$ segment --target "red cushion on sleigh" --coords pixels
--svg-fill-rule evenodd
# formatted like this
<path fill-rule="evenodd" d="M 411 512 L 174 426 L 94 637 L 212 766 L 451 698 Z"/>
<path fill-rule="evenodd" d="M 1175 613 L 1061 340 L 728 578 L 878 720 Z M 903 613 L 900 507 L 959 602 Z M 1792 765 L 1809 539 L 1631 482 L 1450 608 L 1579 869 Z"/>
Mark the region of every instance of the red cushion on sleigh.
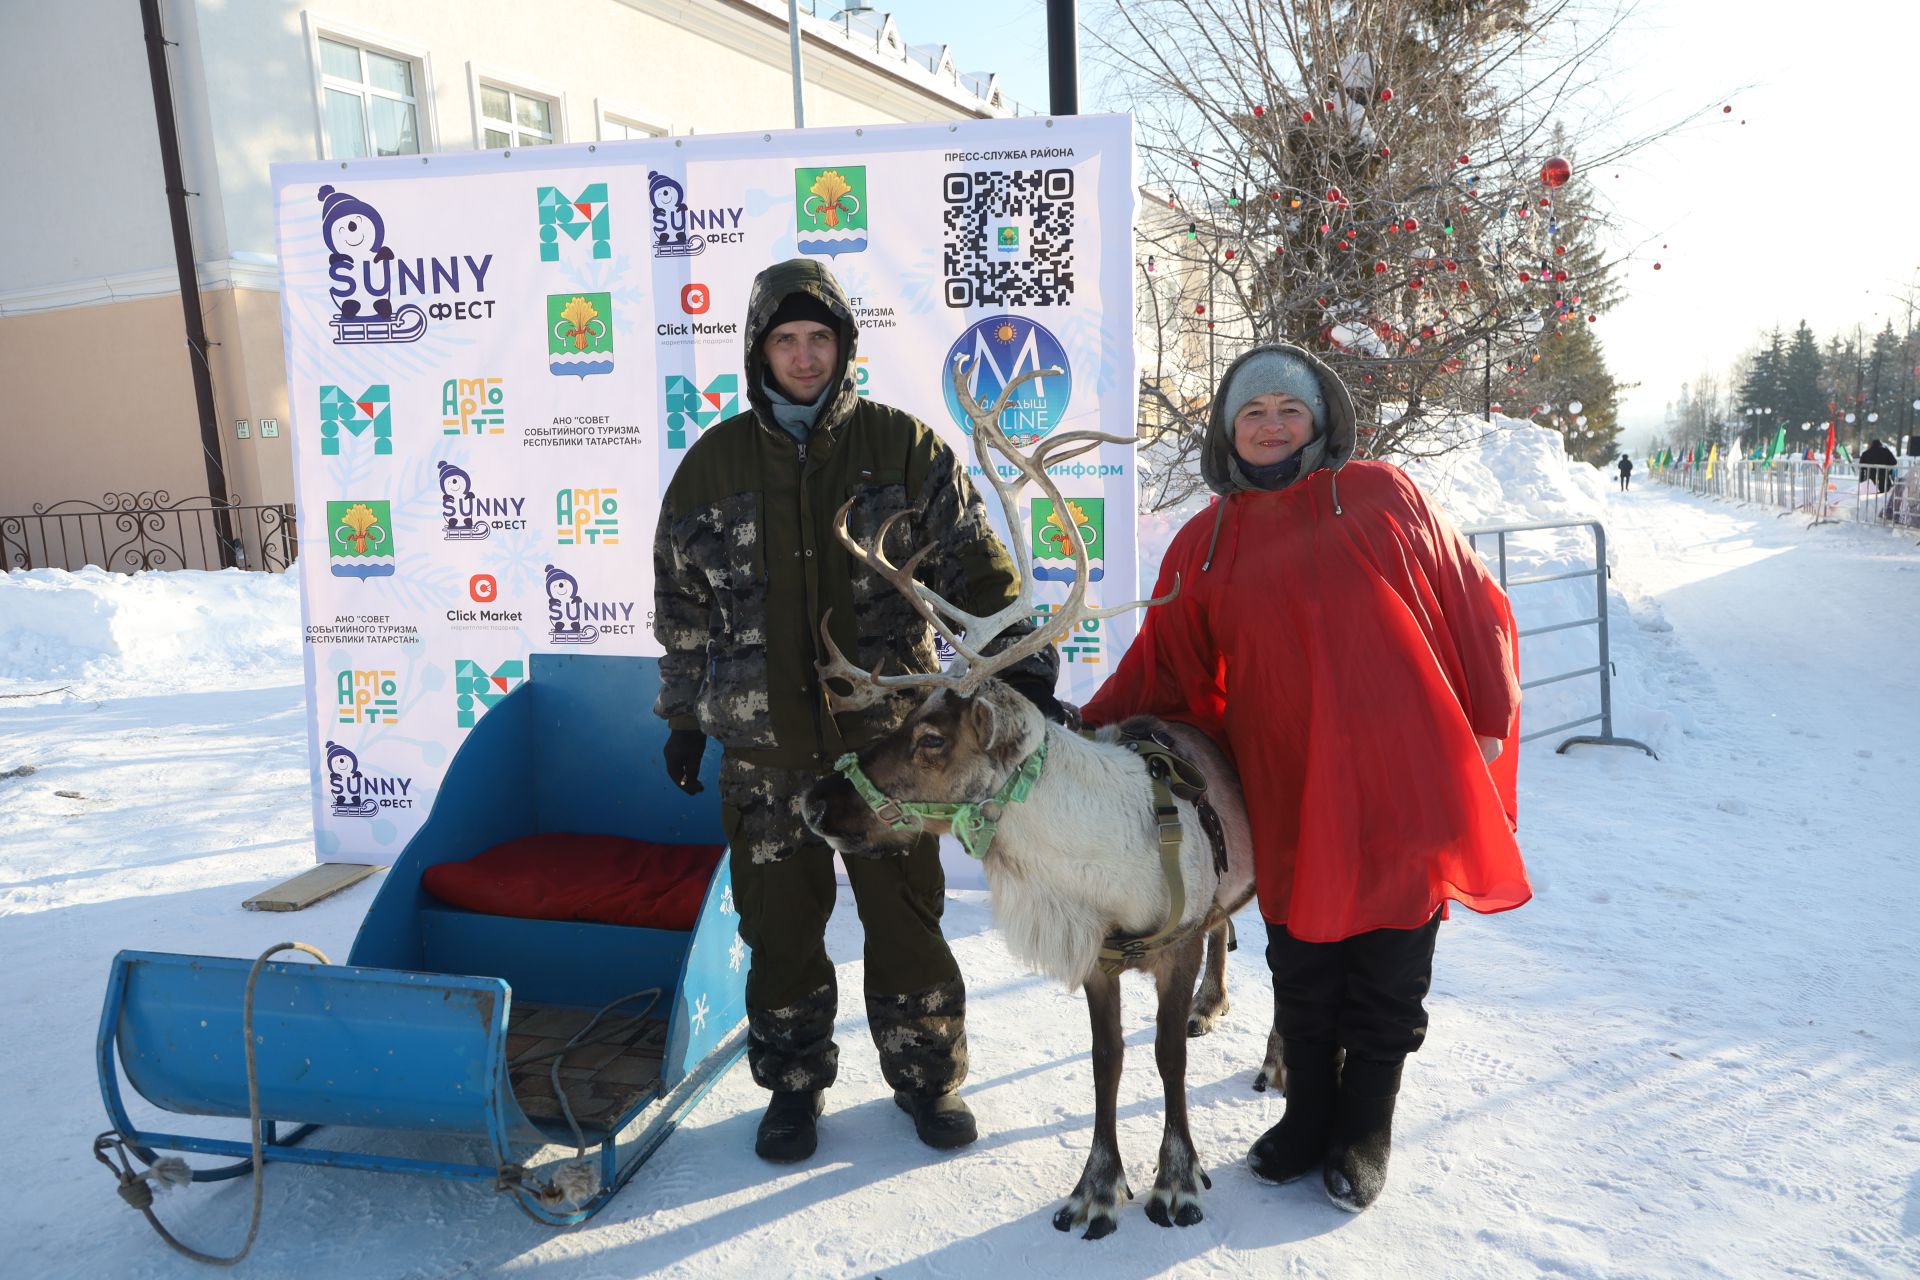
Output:
<path fill-rule="evenodd" d="M 468 861 L 436 865 L 423 872 L 423 887 L 442 901 L 477 912 L 517 918 L 582 921 L 680 931 L 693 929 L 724 845 L 665 845 L 607 835 L 544 833 L 499 844 Z"/>

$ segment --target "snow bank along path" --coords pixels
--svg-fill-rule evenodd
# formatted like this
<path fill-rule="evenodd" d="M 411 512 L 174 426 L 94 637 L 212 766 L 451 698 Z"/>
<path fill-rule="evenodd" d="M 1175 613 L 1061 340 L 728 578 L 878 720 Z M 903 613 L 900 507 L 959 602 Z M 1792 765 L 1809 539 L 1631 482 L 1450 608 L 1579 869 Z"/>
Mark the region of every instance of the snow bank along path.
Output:
<path fill-rule="evenodd" d="M 1047 1225 L 1085 1158 L 1092 1103 L 1084 1004 L 1015 966 L 991 930 L 983 894 L 956 894 L 946 920 L 971 990 L 972 1098 L 984 1137 L 951 1157 L 920 1149 L 880 1080 L 861 1013 L 859 926 L 844 895 L 828 943 L 840 961 L 842 1066 L 815 1159 L 795 1169 L 764 1166 L 749 1151 L 763 1094 L 737 1069 L 588 1229 L 554 1235 L 477 1191 L 367 1174 L 276 1167 L 268 1172 L 262 1241 L 244 1268 L 259 1276 L 431 1276 L 530 1272 L 559 1276 L 1269 1276 L 1909 1276 L 1920 1273 L 1920 961 L 1911 922 L 1920 893 L 1920 812 L 1910 780 L 1920 759 L 1920 690 L 1909 674 L 1920 607 L 1920 551 L 1865 530 L 1818 528 L 1662 490 L 1611 497 L 1590 469 L 1564 470 L 1537 441 L 1506 435 L 1421 476 L 1463 521 L 1570 517 L 1605 506 L 1617 562 L 1612 603 L 1620 733 L 1647 739 L 1662 755 L 1530 745 L 1522 765 L 1522 834 L 1539 895 L 1524 909 L 1489 920 L 1461 912 L 1442 930 L 1428 1046 L 1410 1062 L 1389 1192 L 1357 1219 L 1333 1210 L 1311 1179 L 1281 1190 L 1255 1184 L 1239 1160 L 1283 1104 L 1248 1090 L 1269 1017 L 1257 918 L 1248 912 L 1231 966 L 1237 1007 L 1190 1058 L 1194 1135 L 1214 1180 L 1203 1225 L 1162 1231 L 1134 1207 L 1113 1239 L 1088 1245 Z M 90 582 L 16 573 L 0 581 L 0 694 L 74 683 L 69 695 L 0 700 L 0 775 L 0 812 L 0 1122 L 17 1175 L 0 1205 L 9 1274 L 197 1276 L 121 1204 L 86 1149 L 103 1122 L 90 1060 L 108 958 L 123 945 L 248 956 L 290 935 L 344 957 L 372 887 L 290 917 L 242 913 L 241 898 L 310 864 L 307 776 L 292 605 L 276 580 L 223 574 Z M 1161 1116 L 1148 991 L 1129 983 L 1120 1141 L 1136 1191 L 1150 1184 Z M 245 1230 L 248 1190 L 240 1180 L 161 1199 L 164 1219 L 205 1249 L 229 1249 Z M 98 622 L 103 598 L 129 593 L 110 628 Z"/>

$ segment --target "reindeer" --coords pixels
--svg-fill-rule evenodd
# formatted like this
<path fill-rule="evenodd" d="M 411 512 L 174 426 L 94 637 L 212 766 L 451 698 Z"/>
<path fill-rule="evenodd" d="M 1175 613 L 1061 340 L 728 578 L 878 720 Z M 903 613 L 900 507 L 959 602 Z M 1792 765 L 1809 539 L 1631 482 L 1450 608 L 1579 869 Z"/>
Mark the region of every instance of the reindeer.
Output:
<path fill-rule="evenodd" d="M 1067 637 L 1078 623 L 1164 602 L 1173 596 L 1100 608 L 1086 605 L 1087 553 L 1077 529 L 1067 534 L 1078 570 L 1066 601 L 1029 634 L 989 654 L 1007 627 L 1033 616 L 1031 561 L 1024 538 L 1011 539 L 1022 581 L 1020 597 L 989 617 L 970 616 L 913 578 L 924 548 L 896 565 L 884 551 L 893 516 L 864 548 L 849 532 L 849 504 L 838 513 L 837 537 L 850 552 L 899 591 L 960 656 L 947 672 L 890 674 L 861 671 L 842 654 L 821 622 L 828 660 L 818 666 L 835 711 L 861 708 L 904 688 L 932 690 L 894 733 L 839 762 L 803 799 L 806 823 L 846 857 L 902 853 L 922 830 L 955 835 L 982 864 L 997 925 L 1020 960 L 1086 993 L 1092 1029 L 1095 1088 L 1094 1140 L 1080 1180 L 1052 1222 L 1062 1232 L 1084 1223 L 1088 1240 L 1113 1233 L 1121 1201 L 1132 1198 L 1116 1140 L 1116 1100 L 1124 1053 L 1118 982 L 1124 970 L 1151 974 L 1158 990 L 1155 1055 L 1165 1091 L 1165 1121 L 1157 1176 L 1145 1213 L 1161 1227 L 1201 1222 L 1200 1187 L 1212 1185 L 1198 1161 L 1189 1129 L 1185 1084 L 1186 1038 L 1209 1031 L 1228 1008 L 1224 967 L 1232 915 L 1254 894 L 1252 850 L 1244 800 L 1232 766 L 1208 736 L 1183 724 L 1141 718 L 1085 736 L 1051 721 L 993 674 Z M 1021 383 L 1059 371 L 1032 371 L 1007 385 L 987 409 L 965 387 L 965 355 L 952 370 L 982 471 L 1017 530 L 1017 493 L 1030 480 L 1063 511 L 1067 506 L 1046 468 L 1123 437 L 1085 431 L 1054 436 L 1022 456 L 1001 431 L 999 416 Z M 1256 1088 L 1279 1081 L 1278 1044 L 1272 1039 Z M 1002 480 L 992 453 L 1011 461 L 1018 478 Z"/>

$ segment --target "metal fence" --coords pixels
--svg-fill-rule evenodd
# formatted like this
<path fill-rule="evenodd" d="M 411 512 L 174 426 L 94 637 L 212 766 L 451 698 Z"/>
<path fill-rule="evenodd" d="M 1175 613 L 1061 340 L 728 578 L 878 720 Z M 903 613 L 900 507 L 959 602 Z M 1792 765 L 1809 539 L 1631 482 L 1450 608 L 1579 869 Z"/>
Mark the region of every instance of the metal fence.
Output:
<path fill-rule="evenodd" d="M 1480 539 L 1494 539 L 1492 562 L 1501 586 L 1510 595 L 1518 587 L 1591 578 L 1594 582 L 1594 615 L 1521 628 L 1518 633 L 1520 639 L 1589 626 L 1596 628 L 1596 660 L 1592 665 L 1540 675 L 1522 671 L 1521 691 L 1593 676 L 1598 676 L 1598 712 L 1522 734 L 1522 743 L 1598 722 L 1598 734 L 1578 734 L 1564 739 L 1555 750 L 1561 754 L 1575 744 L 1635 746 L 1657 759 L 1657 754 L 1643 742 L 1614 735 L 1611 700 L 1612 664 L 1610 658 L 1606 585 L 1608 569 L 1605 528 L 1599 521 L 1561 521 L 1466 528 L 1463 532 L 1476 552 L 1481 553 Z M 1593 553 L 1591 565 L 1567 571 L 1510 577 L 1508 570 L 1508 540 L 1511 535 L 1549 530 L 1582 528 L 1591 532 Z"/>
<path fill-rule="evenodd" d="M 1894 468 L 1837 461 L 1826 467 L 1820 461 L 1802 458 L 1777 458 L 1771 463 L 1747 459 L 1717 460 L 1711 470 L 1704 464 L 1676 465 L 1652 470 L 1655 480 L 1696 493 L 1748 502 L 1787 512 L 1802 512 L 1817 522 L 1845 522 L 1873 526 L 1920 529 L 1920 458 L 1902 457 Z"/>
<path fill-rule="evenodd" d="M 174 501 L 166 490 L 107 494 L 99 504 L 77 498 L 34 507 L 30 514 L 0 515 L 0 570 L 50 568 L 77 570 L 89 565 L 126 573 L 158 569 L 218 569 L 234 567 L 280 573 L 293 565 L 298 553 L 293 504 L 245 505 L 218 503 L 204 496 Z"/>

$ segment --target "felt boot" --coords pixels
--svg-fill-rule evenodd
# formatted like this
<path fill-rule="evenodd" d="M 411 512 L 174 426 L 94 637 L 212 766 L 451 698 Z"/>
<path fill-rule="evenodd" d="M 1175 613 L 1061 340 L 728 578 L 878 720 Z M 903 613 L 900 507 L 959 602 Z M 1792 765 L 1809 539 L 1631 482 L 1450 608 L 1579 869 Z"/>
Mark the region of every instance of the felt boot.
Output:
<path fill-rule="evenodd" d="M 1342 1074 L 1335 1107 L 1335 1130 L 1324 1173 L 1324 1185 L 1335 1206 L 1353 1213 L 1361 1211 L 1373 1204 L 1384 1188 L 1391 1147 L 1391 1126 L 1404 1059 L 1384 1061 L 1349 1058 Z"/>
<path fill-rule="evenodd" d="M 930 1147 L 946 1150 L 970 1145 L 977 1137 L 976 1122 L 966 1102 L 956 1094 L 922 1095 L 897 1090 L 894 1096 L 897 1105 L 912 1116 L 916 1132 L 920 1140 Z"/>
<path fill-rule="evenodd" d="M 758 1127 L 755 1146 L 756 1154 L 769 1162 L 790 1163 L 805 1159 L 813 1154 L 818 1146 L 816 1120 L 824 1108 L 824 1090 L 775 1091 Z"/>
<path fill-rule="evenodd" d="M 1320 1166 L 1327 1154 L 1334 1127 L 1336 1102 L 1340 1075 L 1338 1047 L 1330 1045 L 1303 1045 L 1289 1040 L 1282 1051 L 1285 1068 L 1285 1111 L 1281 1120 L 1258 1138 L 1247 1155 L 1248 1166 L 1259 1180 L 1277 1184 L 1293 1181 Z"/>

